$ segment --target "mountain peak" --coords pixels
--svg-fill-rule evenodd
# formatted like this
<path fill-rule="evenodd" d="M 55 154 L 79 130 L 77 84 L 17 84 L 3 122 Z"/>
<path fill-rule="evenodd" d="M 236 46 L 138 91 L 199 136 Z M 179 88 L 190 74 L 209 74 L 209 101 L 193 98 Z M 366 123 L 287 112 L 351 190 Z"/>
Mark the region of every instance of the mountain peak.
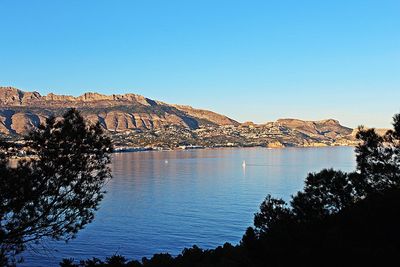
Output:
<path fill-rule="evenodd" d="M 11 105 L 18 106 L 28 102 L 32 100 L 41 98 L 41 95 L 37 92 L 25 92 L 21 90 L 14 87 L 0 87 L 0 105 Z"/>

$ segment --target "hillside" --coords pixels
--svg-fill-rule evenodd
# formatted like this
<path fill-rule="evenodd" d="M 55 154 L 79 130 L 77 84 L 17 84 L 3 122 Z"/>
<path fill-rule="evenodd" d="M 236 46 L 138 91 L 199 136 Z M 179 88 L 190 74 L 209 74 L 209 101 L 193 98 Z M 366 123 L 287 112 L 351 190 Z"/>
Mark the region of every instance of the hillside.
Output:
<path fill-rule="evenodd" d="M 238 125 L 239 123 L 225 116 L 208 111 L 195 109 L 187 106 L 171 105 L 149 99 L 139 95 L 134 94 L 114 95 L 104 95 L 96 93 L 86 93 L 78 97 L 50 94 L 42 96 L 37 92 L 27 92 L 11 87 L 0 87 L 0 132 L 7 134 L 21 134 L 45 121 L 45 118 L 52 114 L 58 116 L 62 114 L 66 109 L 73 107 L 78 108 L 89 121 L 94 122 L 99 121 L 104 128 L 111 131 L 123 131 L 133 129 L 155 129 L 173 125 L 191 129 L 196 129 L 202 125 Z"/>
<path fill-rule="evenodd" d="M 79 109 L 85 118 L 92 123 L 99 122 L 103 128 L 109 131 L 118 146 L 164 148 L 174 148 L 180 146 L 204 146 L 208 147 L 225 146 L 266 146 L 271 147 L 304 146 L 349 145 L 354 144 L 353 129 L 341 125 L 337 120 L 331 119 L 319 121 L 306 121 L 295 119 L 280 119 L 275 122 L 269 122 L 264 124 L 240 123 L 226 116 L 211 111 L 193 108 L 189 106 L 170 104 L 154 100 L 135 94 L 123 94 L 105 95 L 89 92 L 77 97 L 71 96 L 50 94 L 43 96 L 37 92 L 27 92 L 11 87 L 0 87 L 0 133 L 10 136 L 20 136 L 44 122 L 49 115 L 60 116 L 69 108 L 73 107 Z"/>

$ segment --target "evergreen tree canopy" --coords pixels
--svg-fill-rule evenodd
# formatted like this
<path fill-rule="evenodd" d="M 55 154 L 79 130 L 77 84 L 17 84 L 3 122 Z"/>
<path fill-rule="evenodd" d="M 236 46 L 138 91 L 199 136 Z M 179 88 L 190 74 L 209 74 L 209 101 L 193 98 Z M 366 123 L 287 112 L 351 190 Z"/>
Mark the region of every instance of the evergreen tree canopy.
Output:
<path fill-rule="evenodd" d="M 289 203 L 268 195 L 260 207 L 260 211 L 255 214 L 254 226 L 247 229 L 239 245 L 233 246 L 228 243 L 214 249 L 204 250 L 196 247 L 185 249 L 176 257 L 166 254 L 156 254 L 150 259 L 145 258 L 141 261 L 128 261 L 123 257 L 116 255 L 103 261 L 97 259 L 77 262 L 65 259 L 60 265 L 67 267 L 112 266 L 163 267 L 167 266 L 184 267 L 201 266 L 219 267 L 301 266 L 385 266 L 397 262 L 400 251 L 400 185 L 399 177 L 400 171 L 400 115 L 395 115 L 393 124 L 394 128 L 381 137 L 372 129 L 360 128 L 357 136 L 360 142 L 356 149 L 357 170 L 350 173 L 328 169 L 315 173 L 311 173 L 306 177 L 304 189 L 296 194 Z"/>
<path fill-rule="evenodd" d="M 289 219 L 297 223 L 304 223 L 317 222 L 352 206 L 359 201 L 366 198 L 371 195 L 379 194 L 391 189 L 398 189 L 400 186 L 400 114 L 396 114 L 393 119 L 393 130 L 389 130 L 382 136 L 378 135 L 374 129 L 365 129 L 361 126 L 356 136 L 360 142 L 355 149 L 357 166 L 356 171 L 351 173 L 347 173 L 330 169 L 325 169 L 317 173 L 311 173 L 306 177 L 304 189 L 295 195 L 290 203 L 290 209 L 283 200 L 273 198 L 269 195 L 261 205 L 260 210 L 255 216 L 254 223 L 256 232 L 260 235 L 264 235 L 272 228 L 276 225 L 281 225 L 288 222 Z"/>
<path fill-rule="evenodd" d="M 45 125 L 41 125 L 38 130 L 31 132 L 27 137 L 28 144 L 36 153 L 36 158 L 28 160 L 20 160 L 16 168 L 10 167 L 7 156 L 3 153 L 0 159 L 0 226 L 1 260 L 0 265 L 12 264 L 17 254 L 24 250 L 27 244 L 47 238 L 67 240 L 74 237 L 78 231 L 93 220 L 95 211 L 98 207 L 104 193 L 102 189 L 105 182 L 112 177 L 109 166 L 112 149 L 111 141 L 104 133 L 99 124 L 93 125 L 87 125 L 78 111 L 71 109 L 59 120 L 53 117 L 48 118 Z"/>

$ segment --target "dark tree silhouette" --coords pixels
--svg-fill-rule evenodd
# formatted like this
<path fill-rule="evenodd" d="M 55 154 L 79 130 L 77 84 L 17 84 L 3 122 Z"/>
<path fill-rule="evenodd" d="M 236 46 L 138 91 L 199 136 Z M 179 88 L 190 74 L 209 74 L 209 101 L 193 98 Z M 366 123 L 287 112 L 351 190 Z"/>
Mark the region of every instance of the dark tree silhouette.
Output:
<path fill-rule="evenodd" d="M 259 257 L 265 260 L 262 255 L 279 255 L 282 259 L 285 250 L 295 253 L 301 251 L 306 254 L 310 251 L 318 251 L 324 255 L 321 248 L 328 244 L 330 250 L 343 253 L 342 249 L 346 247 L 348 251 L 356 252 L 357 248 L 364 257 L 370 256 L 369 251 L 379 250 L 387 242 L 393 251 L 399 251 L 400 247 L 392 244 L 393 239 L 397 245 L 400 237 L 395 227 L 385 228 L 384 224 L 391 225 L 388 221 L 399 222 L 400 199 L 400 113 L 394 116 L 393 129 L 382 136 L 378 135 L 374 129 L 366 129 L 360 127 L 357 137 L 361 143 L 355 148 L 357 167 L 356 172 L 346 173 L 330 169 L 326 169 L 316 173 L 310 173 L 306 179 L 304 189 L 293 196 L 290 205 L 280 199 L 275 199 L 270 196 L 261 204 L 259 212 L 255 214 L 254 223 L 255 229 L 248 229 L 241 243 L 247 248 L 254 247 L 263 253 L 258 253 Z M 349 229 L 358 234 L 356 243 Z M 351 243 L 354 247 L 347 247 L 346 243 Z M 362 221 L 361 218 L 368 218 L 369 221 Z M 394 233 L 390 239 L 388 232 Z M 354 224 L 349 226 L 345 222 L 350 222 Z M 384 202 L 389 198 L 393 202 Z M 388 210 L 386 215 L 382 210 Z M 368 212 L 368 205 L 372 207 Z M 381 220 L 377 219 L 379 213 Z"/>
<path fill-rule="evenodd" d="M 248 228 L 239 245 L 235 246 L 229 244 L 209 250 L 203 250 L 197 247 L 186 249 L 176 257 L 166 254 L 156 254 L 151 259 L 144 258 L 141 262 L 128 262 L 123 258 L 114 258 L 114 261 L 82 261 L 78 264 L 66 259 L 61 265 L 65 267 L 114 266 L 175 266 L 179 267 L 206 266 L 218 267 L 227 266 L 250 266 L 254 267 L 269 266 L 385 266 L 397 262 L 400 248 L 400 114 L 394 116 L 393 130 L 380 137 L 373 129 L 360 128 L 357 137 L 360 142 L 356 149 L 357 171 L 349 173 L 328 169 L 309 174 L 306 179 L 304 189 L 296 194 L 288 204 L 281 199 L 276 199 L 268 195 L 254 218 L 254 228 Z"/>
<path fill-rule="evenodd" d="M 304 190 L 298 193 L 292 198 L 291 205 L 294 214 L 298 220 L 304 222 L 324 219 L 329 216 L 336 213 L 345 208 L 352 205 L 356 201 L 357 197 L 353 182 L 354 174 L 348 174 L 341 171 L 336 171 L 332 169 L 325 169 L 317 173 L 310 173 L 306 178 Z"/>
<path fill-rule="evenodd" d="M 332 169 L 325 169 L 317 173 L 310 173 L 306 179 L 304 189 L 296 194 L 292 199 L 290 209 L 283 200 L 275 199 L 270 196 L 261 204 L 260 212 L 255 215 L 254 224 L 256 228 L 256 232 L 260 234 L 266 233 L 273 225 L 280 224 L 289 219 L 304 223 L 313 222 L 324 219 L 331 215 L 336 214 L 342 210 L 351 206 L 370 195 L 379 193 L 394 188 L 399 188 L 400 184 L 400 114 L 396 114 L 393 119 L 393 130 L 389 130 L 385 135 L 379 136 L 374 129 L 365 129 L 361 126 L 356 136 L 360 142 L 355 149 L 357 166 L 357 171 L 352 173 L 345 173 L 341 171 L 336 171 Z"/>
<path fill-rule="evenodd" d="M 263 202 L 260 207 L 260 212 L 255 214 L 254 222 L 254 226 L 255 226 L 259 235 L 267 234 L 270 229 L 279 225 L 278 224 L 289 219 L 292 216 L 291 211 L 284 200 L 272 198 L 272 195 L 267 195 L 266 199 Z M 250 232 L 249 228 L 247 231 Z"/>
<path fill-rule="evenodd" d="M 74 237 L 78 231 L 93 220 L 95 211 L 104 193 L 102 188 L 106 180 L 111 178 L 111 172 L 108 166 L 112 149 L 110 138 L 105 135 L 99 124 L 93 125 L 87 125 L 78 111 L 71 109 L 64 114 L 61 120 L 57 120 L 53 117 L 47 119 L 46 123 L 28 135 L 27 139 L 31 148 L 36 151 L 37 159 L 20 161 L 16 168 L 9 167 L 5 155 L 0 161 L 0 237 L 1 249 L 0 254 L 3 265 L 15 261 L 15 256 L 26 248 L 27 244 L 47 238 L 68 240 Z"/>
<path fill-rule="evenodd" d="M 399 164 L 400 160 L 400 114 L 396 114 L 393 119 L 393 130 L 389 130 L 384 136 L 380 136 L 372 129 L 363 129 L 361 126 L 356 137 L 361 140 L 361 144 L 357 146 L 356 150 L 357 170 L 361 177 L 358 182 L 358 187 L 359 193 L 365 195 L 379 191 L 385 190 L 388 188 L 398 187 L 400 180 L 400 168 Z"/>

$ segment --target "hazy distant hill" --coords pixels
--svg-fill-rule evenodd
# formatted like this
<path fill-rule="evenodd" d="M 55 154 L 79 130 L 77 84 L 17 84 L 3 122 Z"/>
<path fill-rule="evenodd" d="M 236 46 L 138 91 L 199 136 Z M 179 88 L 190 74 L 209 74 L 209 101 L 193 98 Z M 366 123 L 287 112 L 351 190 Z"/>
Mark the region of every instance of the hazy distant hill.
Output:
<path fill-rule="evenodd" d="M 223 115 L 211 111 L 193 108 L 189 106 L 169 104 L 147 98 L 138 94 L 104 95 L 96 93 L 86 93 L 78 97 L 50 94 L 43 96 L 36 92 L 27 92 L 11 87 L 0 87 L 0 133 L 8 135 L 17 135 L 22 134 L 44 122 L 49 115 L 60 116 L 69 108 L 74 107 L 79 109 L 87 120 L 91 122 L 99 122 L 106 130 L 110 131 L 118 144 L 122 146 L 143 146 L 171 148 L 181 145 L 220 146 L 250 146 L 259 145 L 273 147 L 296 146 L 345 145 L 353 144 L 354 138 L 353 129 L 343 126 L 336 120 L 331 119 L 319 121 L 306 121 L 295 119 L 280 119 L 276 121 L 258 125 L 250 122 L 240 123 Z"/>

